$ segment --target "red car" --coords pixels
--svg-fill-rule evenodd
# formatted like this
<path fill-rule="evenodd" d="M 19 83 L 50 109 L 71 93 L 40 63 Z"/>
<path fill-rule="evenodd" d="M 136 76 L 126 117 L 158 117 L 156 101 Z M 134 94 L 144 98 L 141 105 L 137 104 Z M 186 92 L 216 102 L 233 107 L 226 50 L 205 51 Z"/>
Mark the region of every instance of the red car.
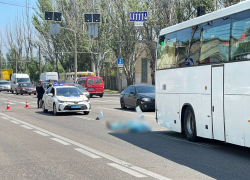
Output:
<path fill-rule="evenodd" d="M 90 93 L 90 97 L 94 96 L 92 95 L 96 95 L 102 97 L 103 97 L 104 91 L 104 83 L 102 78 L 98 76 L 88 76 L 90 77 L 86 77 L 78 78 L 77 83 L 81 85 L 84 88 Z"/>
<path fill-rule="evenodd" d="M 33 94 L 36 95 L 36 89 L 32 83 L 28 82 L 22 82 L 18 83 L 18 85 L 16 91 L 16 95 L 21 94 L 21 95 L 25 94 L 29 94 L 29 95 Z"/>

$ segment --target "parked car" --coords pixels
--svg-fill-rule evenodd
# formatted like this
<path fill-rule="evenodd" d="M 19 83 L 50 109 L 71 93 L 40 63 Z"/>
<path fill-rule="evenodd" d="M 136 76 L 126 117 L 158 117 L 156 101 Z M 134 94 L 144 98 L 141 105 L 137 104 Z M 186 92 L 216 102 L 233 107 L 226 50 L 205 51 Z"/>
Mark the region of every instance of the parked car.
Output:
<path fill-rule="evenodd" d="M 73 85 L 78 88 L 79 88 L 88 99 L 90 99 L 90 93 L 79 84 L 77 84 L 77 83 Z"/>
<path fill-rule="evenodd" d="M 9 92 L 11 88 L 11 84 L 10 81 L 0 81 L 0 93 L 1 91 L 5 91 Z"/>
<path fill-rule="evenodd" d="M 15 91 L 16 91 L 16 95 L 21 94 L 21 95 L 25 94 L 29 94 L 29 95 L 33 94 L 36 95 L 36 89 L 32 83 L 28 82 L 19 82 Z"/>
<path fill-rule="evenodd" d="M 102 97 L 103 97 L 104 91 L 104 83 L 102 78 L 98 76 L 90 76 L 88 77 L 84 77 L 78 78 L 77 83 L 81 85 L 84 88 L 90 93 L 90 97 L 94 96 L 92 95 L 96 95 Z"/>
<path fill-rule="evenodd" d="M 121 92 L 120 99 L 120 104 L 122 109 L 124 109 L 128 107 L 137 108 L 135 107 L 140 106 L 141 110 L 143 111 L 151 109 L 155 109 L 155 86 L 151 85 L 130 85 L 132 86 L 128 86 L 125 90 Z"/>

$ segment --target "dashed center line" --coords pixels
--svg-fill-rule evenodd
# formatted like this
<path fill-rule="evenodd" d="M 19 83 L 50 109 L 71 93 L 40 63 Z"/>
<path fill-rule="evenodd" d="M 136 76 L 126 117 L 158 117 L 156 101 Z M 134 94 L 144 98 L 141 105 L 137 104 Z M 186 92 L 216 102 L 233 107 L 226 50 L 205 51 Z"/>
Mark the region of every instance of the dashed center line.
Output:
<path fill-rule="evenodd" d="M 43 136 L 49 136 L 49 135 L 40 131 L 33 131 Z"/>
<path fill-rule="evenodd" d="M 15 121 L 11 121 L 11 122 L 17 124 L 21 124 L 19 122 Z"/>
<path fill-rule="evenodd" d="M 72 145 L 64 141 L 57 138 L 50 138 L 53 140 L 64 145 Z"/>
<path fill-rule="evenodd" d="M 87 151 L 83 149 L 79 148 L 75 148 L 75 150 L 90 157 L 95 158 L 101 158 L 101 157 L 89 152 L 90 151 Z"/>
<path fill-rule="evenodd" d="M 115 163 L 109 163 L 107 164 L 115 168 L 125 172 L 131 175 L 139 178 L 146 177 L 148 177 L 135 171 L 120 165 Z"/>
<path fill-rule="evenodd" d="M 27 129 L 34 129 L 30 127 L 25 125 L 20 125 L 23 127 Z"/>

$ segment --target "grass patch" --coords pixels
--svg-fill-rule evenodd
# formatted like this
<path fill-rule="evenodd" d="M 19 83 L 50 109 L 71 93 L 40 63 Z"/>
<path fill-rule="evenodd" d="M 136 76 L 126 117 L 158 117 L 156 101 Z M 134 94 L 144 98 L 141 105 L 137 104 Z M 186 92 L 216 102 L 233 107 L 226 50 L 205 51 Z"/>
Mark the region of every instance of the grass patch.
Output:
<path fill-rule="evenodd" d="M 107 89 L 105 89 L 104 92 L 109 93 L 119 93 L 119 91 Z"/>

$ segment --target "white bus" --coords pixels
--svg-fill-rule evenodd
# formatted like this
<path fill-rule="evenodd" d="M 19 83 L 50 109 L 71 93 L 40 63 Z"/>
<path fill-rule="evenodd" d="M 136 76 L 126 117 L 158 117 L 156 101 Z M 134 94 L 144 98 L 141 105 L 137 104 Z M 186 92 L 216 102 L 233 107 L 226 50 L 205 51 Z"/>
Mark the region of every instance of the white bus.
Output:
<path fill-rule="evenodd" d="M 208 14 L 199 17 L 161 30 L 159 37 L 156 67 L 156 117 L 158 124 L 177 132 L 184 133 L 189 141 L 195 141 L 197 137 L 201 137 L 223 141 L 234 144 L 250 147 L 250 42 L 250 1 L 244 1 L 233 6 Z"/>

